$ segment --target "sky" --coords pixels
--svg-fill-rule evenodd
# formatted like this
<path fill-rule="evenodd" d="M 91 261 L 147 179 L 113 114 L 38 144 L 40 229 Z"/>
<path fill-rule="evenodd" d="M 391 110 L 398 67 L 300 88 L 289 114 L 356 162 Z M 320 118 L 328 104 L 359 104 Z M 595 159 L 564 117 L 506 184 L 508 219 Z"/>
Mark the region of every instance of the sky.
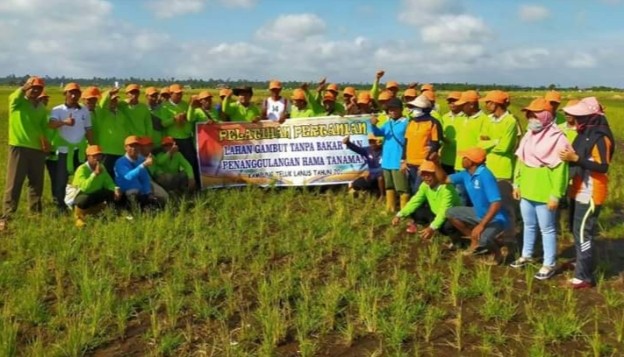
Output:
<path fill-rule="evenodd" d="M 88 78 L 95 77 L 185 78 L 316 81 L 325 76 L 332 82 L 369 83 L 378 69 L 386 70 L 385 79 L 412 82 L 495 84 L 533 86 L 548 85 L 584 87 L 602 85 L 624 88 L 624 0 L 238 0 L 0 0 L 0 75 L 20 75 L 31 74 Z"/>

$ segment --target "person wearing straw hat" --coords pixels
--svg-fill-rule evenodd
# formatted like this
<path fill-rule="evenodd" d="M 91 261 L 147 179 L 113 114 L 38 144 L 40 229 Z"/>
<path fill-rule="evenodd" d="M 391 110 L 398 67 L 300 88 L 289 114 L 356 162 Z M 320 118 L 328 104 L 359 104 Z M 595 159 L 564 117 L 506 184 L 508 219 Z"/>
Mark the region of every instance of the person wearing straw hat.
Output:
<path fill-rule="evenodd" d="M 13 92 L 9 97 L 8 124 L 9 128 L 8 139 L 8 161 L 5 167 L 6 175 L 2 217 L 0 219 L 0 231 L 7 229 L 7 221 L 17 209 L 24 181 L 28 177 L 29 197 L 29 211 L 39 213 L 42 209 L 42 197 L 44 182 L 44 171 L 46 154 L 50 149 L 50 143 L 47 137 L 47 116 L 45 108 L 39 104 L 38 98 L 45 88 L 45 81 L 38 77 L 30 77 L 24 84 Z"/>
<path fill-rule="evenodd" d="M 252 102 L 253 90 L 251 86 L 245 86 L 245 87 L 233 89 L 224 99 L 222 103 L 222 109 L 223 111 L 231 121 L 238 122 L 259 122 L 261 119 L 261 110 Z M 237 101 L 232 101 L 232 95 L 239 97 Z"/>
<path fill-rule="evenodd" d="M 281 82 L 277 80 L 272 80 L 269 84 L 269 88 L 270 96 L 263 101 L 261 110 L 263 119 L 269 120 L 275 122 L 283 123 L 289 116 L 289 104 L 287 99 L 281 96 L 282 86 Z"/>
<path fill-rule="evenodd" d="M 568 164 L 560 159 L 559 152 L 571 148 L 570 144 L 564 134 L 555 124 L 550 105 L 544 98 L 538 98 L 523 109 L 528 121 L 527 131 L 515 153 L 518 158 L 514 181 L 513 197 L 520 201 L 520 207 L 524 225 L 522 255 L 510 265 L 515 268 L 520 268 L 533 262 L 533 251 L 538 229 L 541 233 L 543 245 L 543 261 L 542 266 L 535 276 L 536 279 L 545 280 L 553 276 L 556 272 L 557 234 L 557 211 L 560 201 L 565 198 L 568 184 Z"/>
<path fill-rule="evenodd" d="M 443 144 L 440 153 L 440 161 L 442 169 L 448 174 L 451 174 L 455 172 L 455 166 L 457 151 L 457 129 L 456 124 L 461 121 L 463 116 L 466 116 L 462 111 L 461 106 L 454 104 L 461 98 L 461 92 L 457 91 L 448 93 L 446 101 L 447 100 L 449 111 L 442 116 L 441 123 L 443 131 Z"/>
<path fill-rule="evenodd" d="M 64 88 L 65 102 L 53 108 L 50 116 L 50 120 L 48 126 L 56 131 L 53 144 L 57 149 L 58 157 L 57 164 L 56 179 L 53 198 L 57 207 L 60 211 L 65 211 L 67 207 L 64 201 L 66 188 L 68 181 L 70 175 L 74 173 L 76 167 L 83 161 L 84 153 L 79 148 L 85 138 L 89 144 L 94 144 L 94 135 L 92 129 L 91 114 L 88 108 L 79 104 L 82 92 L 80 86 L 76 83 L 68 83 Z"/>
<path fill-rule="evenodd" d="M 102 163 L 103 157 L 102 149 L 96 145 L 89 145 L 86 150 L 86 162 L 78 167 L 75 173 L 72 183 L 73 189 L 77 190 L 75 196 L 69 203 L 74 206 L 74 215 L 77 227 L 82 227 L 86 225 L 85 220 L 87 215 L 96 213 L 102 210 L 105 203 L 121 202 L 122 194 L 120 187 L 116 187 L 112 177 L 110 176 Z"/>
<path fill-rule="evenodd" d="M 368 139 L 369 145 L 366 147 L 362 147 L 350 141 L 350 136 L 343 137 L 343 144 L 350 150 L 360 155 L 365 160 L 368 169 L 366 175 L 358 178 L 349 184 L 349 192 L 353 194 L 360 191 L 377 192 L 381 199 L 384 195 L 383 170 L 381 167 L 381 146 L 380 139 L 369 133 Z"/>
<path fill-rule="evenodd" d="M 575 240 L 576 258 L 574 277 L 568 282 L 570 287 L 577 289 L 591 287 L 595 284 L 593 251 L 594 241 L 597 235 L 599 215 L 608 195 L 608 189 L 609 179 L 607 174 L 615 149 L 615 142 L 614 137 L 604 113 L 603 109 L 595 97 L 588 97 L 583 99 L 578 103 L 564 108 L 564 113 L 575 117 L 578 135 L 572 144 L 573 148 L 561 151 L 559 155 L 562 160 L 569 163 L 572 183 L 570 195 L 573 200 L 570 209 L 573 235 Z"/>
<path fill-rule="evenodd" d="M 401 219 L 409 217 L 418 224 L 424 227 L 419 233 L 423 239 L 430 239 L 437 232 L 448 237 L 458 231 L 453 226 L 446 218 L 447 210 L 452 207 L 459 206 L 460 200 L 454 186 L 440 181 L 435 174 L 436 170 L 436 164 L 430 161 L 424 161 L 419 168 L 419 173 L 422 178 L 422 182 L 418 188 L 416 193 L 409 201 L 402 210 L 398 212 L 392 221 L 392 225 L 398 225 Z"/>
<path fill-rule="evenodd" d="M 502 209 L 502 200 L 495 177 L 485 165 L 487 154 L 483 148 L 474 147 L 458 153 L 461 158 L 463 170 L 450 175 L 443 181 L 457 185 L 463 185 L 473 205 L 472 207 L 462 206 L 453 207 L 447 210 L 446 216 L 454 227 L 466 237 L 470 238 L 471 244 L 465 254 L 484 254 L 488 252 L 493 253 L 495 263 L 500 264 L 502 257 L 496 238 L 503 234 L 508 226 L 509 219 Z M 439 178 L 446 176 L 440 168 L 436 173 Z"/>
<path fill-rule="evenodd" d="M 124 113 L 118 110 L 119 100 L 119 96 L 118 89 L 113 89 L 105 91 L 97 103 L 94 113 L 93 124 L 93 130 L 95 137 L 95 142 L 102 151 L 103 156 L 102 163 L 111 177 L 115 177 L 114 169 L 116 161 L 125 154 L 124 145 L 125 138 L 129 136 L 128 121 Z M 91 92 L 87 96 L 95 96 L 95 93 Z"/>

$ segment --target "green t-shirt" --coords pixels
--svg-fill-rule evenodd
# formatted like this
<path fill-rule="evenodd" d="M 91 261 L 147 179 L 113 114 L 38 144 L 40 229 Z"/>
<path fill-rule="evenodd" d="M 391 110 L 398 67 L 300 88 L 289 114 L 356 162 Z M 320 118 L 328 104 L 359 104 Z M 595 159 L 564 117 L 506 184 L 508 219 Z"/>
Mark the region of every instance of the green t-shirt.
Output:
<path fill-rule="evenodd" d="M 109 109 L 110 97 L 110 92 L 106 91 L 96 106 L 95 110 L 95 114 L 92 118 L 92 123 L 95 143 L 100 146 L 104 154 L 117 155 L 125 155 L 124 143 L 125 139 L 131 135 L 127 127 L 129 121 L 125 114 L 120 110 L 113 112 Z"/>
<path fill-rule="evenodd" d="M 9 96 L 9 124 L 8 143 L 12 146 L 29 148 L 37 150 L 42 150 L 41 141 L 49 132 L 47 124 L 48 124 L 47 112 L 42 105 L 33 105 L 26 97 L 22 88 L 19 88 Z"/>
<path fill-rule="evenodd" d="M 191 123 L 204 122 L 208 120 L 211 120 L 215 122 L 220 122 L 219 115 L 216 109 L 212 108 L 207 112 L 201 108 L 195 108 L 189 107 L 187 118 Z"/>
<path fill-rule="evenodd" d="M 555 117 L 555 122 L 558 126 L 559 125 L 566 123 L 566 120 L 565 115 L 563 112 L 559 111 L 557 111 Z"/>
<path fill-rule="evenodd" d="M 119 101 L 119 109 L 126 115 L 128 124 L 127 127 L 130 135 L 134 135 L 142 137 L 153 137 L 153 126 L 149 107 L 143 103 L 139 103 L 135 105 L 131 105 L 125 101 Z"/>
<path fill-rule="evenodd" d="M 455 124 L 456 130 L 456 137 L 457 153 L 477 146 L 480 138 L 483 123 L 489 119 L 487 115 L 481 111 L 469 117 L 467 115 L 460 118 L 456 118 Z M 456 155 L 455 166 L 455 170 L 462 170 L 462 159 L 461 155 Z"/>
<path fill-rule="evenodd" d="M 252 103 L 250 103 L 248 107 L 244 106 L 237 101 L 233 102 L 231 97 L 225 97 L 222 104 L 222 109 L 225 114 L 229 117 L 231 121 L 238 122 L 244 121 L 248 122 L 252 122 L 256 118 L 261 116 L 261 111 L 259 107 Z"/>
<path fill-rule="evenodd" d="M 568 185 L 568 174 L 569 168 L 567 163 L 563 162 L 554 168 L 550 168 L 546 166 L 537 168 L 529 167 L 520 160 L 518 160 L 517 166 L 515 171 L 514 186 L 520 189 L 520 194 L 522 198 L 535 202 L 546 203 L 551 199 L 560 199 L 564 197 L 566 193 Z"/>
<path fill-rule="evenodd" d="M 297 108 L 297 107 L 293 105 L 291 109 L 290 115 L 290 119 L 301 119 L 305 118 L 316 117 L 320 115 L 321 114 L 316 112 L 308 105 L 303 109 L 301 110 Z"/>
<path fill-rule="evenodd" d="M 566 121 L 564 123 L 557 125 L 560 129 L 566 136 L 566 137 L 571 145 L 572 144 L 578 135 L 578 133 L 576 129 L 576 127 L 569 127 Z"/>
<path fill-rule="evenodd" d="M 186 174 L 188 178 L 193 179 L 194 175 L 192 167 L 190 164 L 183 156 L 180 152 L 176 152 L 175 154 L 171 155 L 166 152 L 162 152 L 156 155 L 154 163 L 150 169 L 150 173 L 153 177 L 157 177 L 163 174 L 176 174 L 182 172 Z"/>
<path fill-rule="evenodd" d="M 74 175 L 72 185 L 78 188 L 82 192 L 89 194 L 105 189 L 112 191 L 115 189 L 115 183 L 107 171 L 102 166 L 102 171 L 99 175 L 95 175 L 87 162 L 78 167 Z"/>
<path fill-rule="evenodd" d="M 189 105 L 184 101 L 180 101 L 177 105 L 170 101 L 166 101 L 161 104 L 159 111 L 162 124 L 164 128 L 164 135 L 177 139 L 185 139 L 189 138 L 193 135 L 194 123 L 189 122 L 188 116 L 186 121 L 180 124 L 175 121 L 174 117 L 180 113 L 184 113 L 188 114 Z"/>
<path fill-rule="evenodd" d="M 511 113 L 507 112 L 497 119 L 492 115 L 484 119 L 480 136 L 481 135 L 489 137 L 489 140 L 479 140 L 479 146 L 487 151 L 486 167 L 490 170 L 497 179 L 511 179 L 513 176 L 515 160 L 515 151 L 518 139 L 517 132 L 517 120 Z"/>
<path fill-rule="evenodd" d="M 465 119 L 465 114 L 461 112 L 455 115 L 451 111 L 442 116 L 441 123 L 443 130 L 443 136 L 444 140 L 442 146 L 440 159 L 442 164 L 451 166 L 455 166 L 457 151 L 457 132 L 456 123 Z"/>
<path fill-rule="evenodd" d="M 435 215 L 434 219 L 429 226 L 437 231 L 442 226 L 446 218 L 446 212 L 449 208 L 460 205 L 460 199 L 458 194 L 452 184 L 440 184 L 433 189 L 423 182 L 414 196 L 409 201 L 405 207 L 396 215 L 399 217 L 407 217 L 415 211 L 426 201 L 429 205 L 431 210 Z"/>

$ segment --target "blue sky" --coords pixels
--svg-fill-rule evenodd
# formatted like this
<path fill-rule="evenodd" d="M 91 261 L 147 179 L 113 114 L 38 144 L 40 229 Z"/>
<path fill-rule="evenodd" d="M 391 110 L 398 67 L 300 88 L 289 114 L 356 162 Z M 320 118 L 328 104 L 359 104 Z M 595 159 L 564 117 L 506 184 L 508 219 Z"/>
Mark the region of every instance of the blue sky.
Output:
<path fill-rule="evenodd" d="M 20 74 L 31 73 L 87 77 L 98 76 L 128 76 L 143 77 L 280 79 L 310 81 L 327 75 L 331 81 L 369 82 L 377 69 L 386 69 L 387 78 L 407 82 L 460 82 L 532 85 L 604 85 L 624 87 L 624 47 L 624 0 L 551 0 L 535 1 L 513 0 L 239 0 L 38 0 L 1 0 L 0 5 L 0 25 L 4 30 L 0 35 L 0 74 Z"/>

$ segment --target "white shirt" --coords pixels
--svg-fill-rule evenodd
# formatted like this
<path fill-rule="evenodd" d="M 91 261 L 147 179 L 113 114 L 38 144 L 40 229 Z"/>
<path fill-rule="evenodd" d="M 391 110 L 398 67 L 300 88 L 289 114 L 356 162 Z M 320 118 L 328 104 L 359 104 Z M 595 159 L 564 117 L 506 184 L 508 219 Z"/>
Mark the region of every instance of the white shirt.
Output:
<path fill-rule="evenodd" d="M 276 101 L 270 97 L 265 100 L 265 104 L 267 112 L 267 118 L 272 121 L 278 121 L 284 112 L 289 113 L 287 100 L 283 97 Z"/>
<path fill-rule="evenodd" d="M 67 142 L 74 145 L 80 143 L 85 137 L 86 130 L 92 127 L 90 113 L 86 106 L 81 106 L 78 108 L 68 108 L 64 103 L 53 108 L 51 114 L 50 121 L 61 121 L 67 118 L 71 114 L 75 122 L 73 126 L 64 125 L 58 128 L 57 129 L 60 136 Z M 68 153 L 68 146 L 59 146 L 57 149 L 59 153 Z"/>

